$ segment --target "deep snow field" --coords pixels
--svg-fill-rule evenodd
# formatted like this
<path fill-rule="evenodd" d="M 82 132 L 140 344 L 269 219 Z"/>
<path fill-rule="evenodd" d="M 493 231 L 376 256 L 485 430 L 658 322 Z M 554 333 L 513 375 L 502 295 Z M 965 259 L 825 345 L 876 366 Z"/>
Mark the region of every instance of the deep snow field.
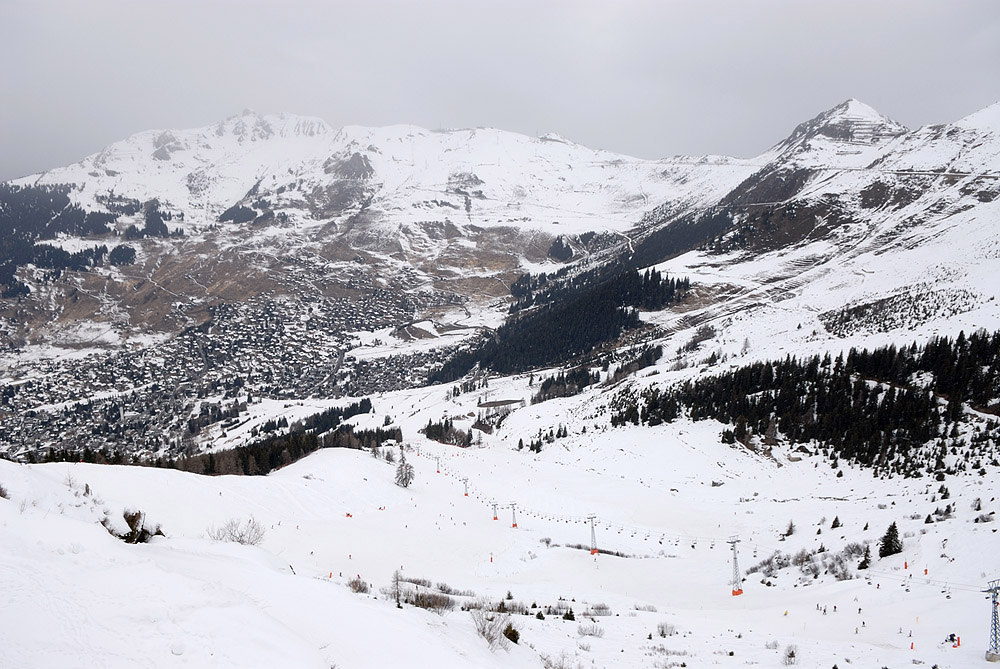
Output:
<path fill-rule="evenodd" d="M 782 666 L 787 647 L 795 645 L 797 664 L 806 667 L 980 666 L 988 643 L 990 606 L 980 591 L 997 573 L 998 523 L 973 523 L 974 517 L 997 510 L 997 472 L 948 478 L 946 502 L 933 478 L 880 480 L 845 465 L 842 478 L 822 459 L 775 449 L 771 457 L 719 443 L 719 423 L 683 421 L 653 428 L 610 428 L 591 396 L 556 400 L 516 409 L 496 432 L 467 450 L 426 441 L 417 429 L 447 414 L 466 430 L 485 391 L 446 398 L 446 387 L 432 387 L 373 397 L 374 413 L 351 420 L 360 427 L 381 426 L 387 414 L 404 430 L 406 455 L 417 476 L 407 490 L 394 484 L 395 466 L 364 451 L 325 449 L 266 477 L 200 476 L 170 470 L 79 464 L 20 465 L 0 460 L 0 480 L 10 499 L 0 499 L 0 667 L 539 667 Z M 509 593 L 531 613 L 510 618 L 520 630 L 520 644 L 492 650 L 475 632 L 471 614 L 458 607 L 442 615 L 407 605 L 400 611 L 384 592 L 396 571 L 498 601 Z M 746 575 L 741 596 L 731 596 L 731 535 L 739 535 L 739 566 L 743 572 L 775 551 L 791 554 L 823 545 L 832 555 L 851 542 L 871 543 L 872 567 L 842 582 L 827 573 L 807 577 L 794 565 L 766 580 L 760 573 Z M 109 535 L 98 522 L 106 514 L 119 525 L 124 508 L 141 509 L 167 536 L 131 546 Z M 229 520 L 254 517 L 267 531 L 258 547 L 212 541 L 207 530 Z M 490 381 L 489 400 L 525 398 L 533 392 L 524 376 Z M 904 553 L 878 560 L 878 538 L 896 521 Z M 515 445 L 560 425 L 569 432 L 536 454 Z M 566 544 L 590 544 L 589 514 L 595 514 L 598 547 L 628 556 L 589 553 Z M 951 503 L 954 517 L 927 525 L 924 517 Z M 357 575 L 373 586 L 369 594 L 354 594 L 346 582 Z M 572 607 L 576 622 L 535 612 Z M 961 636 L 961 647 L 942 641 L 950 632 Z M 585 615 L 602 603 L 611 615 Z M 659 624 L 672 625 L 675 633 L 661 638 Z M 594 624 L 604 636 L 580 635 Z M 782 539 L 791 520 L 796 533 Z"/>

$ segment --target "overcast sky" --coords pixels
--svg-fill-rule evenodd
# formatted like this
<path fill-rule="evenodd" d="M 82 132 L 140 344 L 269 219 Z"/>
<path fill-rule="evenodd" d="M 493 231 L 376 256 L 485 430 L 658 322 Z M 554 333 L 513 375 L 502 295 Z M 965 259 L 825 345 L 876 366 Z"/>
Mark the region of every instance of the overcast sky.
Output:
<path fill-rule="evenodd" d="M 335 126 L 410 123 L 430 128 L 491 126 L 533 135 L 553 131 L 588 146 L 649 158 L 681 154 L 754 156 L 789 134 L 795 125 L 852 96 L 910 127 L 952 121 L 1000 100 L 1000 0 L 605 0 L 357 0 L 121 0 L 0 0 L 0 180 L 74 162 L 132 133 L 153 128 L 187 128 L 211 124 L 246 109 L 318 116 Z"/>

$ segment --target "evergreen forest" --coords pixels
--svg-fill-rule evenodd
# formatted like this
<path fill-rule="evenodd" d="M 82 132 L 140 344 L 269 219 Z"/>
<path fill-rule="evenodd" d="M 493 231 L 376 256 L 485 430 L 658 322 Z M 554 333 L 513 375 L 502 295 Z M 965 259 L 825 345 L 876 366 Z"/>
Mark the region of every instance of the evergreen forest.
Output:
<path fill-rule="evenodd" d="M 917 475 L 922 465 L 936 472 L 944 468 L 944 455 L 957 453 L 959 426 L 969 410 L 996 416 L 1000 413 L 1000 333 L 978 332 L 968 336 L 934 338 L 922 347 L 882 347 L 871 351 L 851 349 L 845 357 L 815 356 L 801 360 L 793 357 L 748 365 L 719 375 L 692 380 L 671 388 L 650 387 L 637 395 L 629 390 L 618 395 L 612 410 L 612 424 L 658 424 L 672 421 L 684 414 L 695 420 L 712 419 L 735 426 L 723 433 L 723 441 L 748 443 L 749 435 L 761 435 L 768 441 L 780 435 L 792 444 L 810 444 L 825 449 L 834 461 L 840 458 L 884 472 Z M 969 436 L 968 467 L 978 470 L 983 464 L 975 455 L 1000 436 L 1000 421 L 988 419 Z M 936 453 L 930 463 L 911 455 L 931 443 Z"/>
<path fill-rule="evenodd" d="M 627 330 L 639 327 L 638 309 L 661 309 L 681 300 L 690 286 L 689 279 L 672 279 L 654 270 L 641 274 L 635 271 L 617 268 L 613 273 L 596 270 L 556 284 L 541 277 L 523 277 L 514 283 L 511 290 L 517 300 L 514 306 L 515 313 L 488 339 L 475 348 L 460 351 L 428 378 L 430 383 L 449 382 L 461 377 L 476 365 L 504 375 L 557 364 L 592 351 L 597 346 L 617 339 Z"/>

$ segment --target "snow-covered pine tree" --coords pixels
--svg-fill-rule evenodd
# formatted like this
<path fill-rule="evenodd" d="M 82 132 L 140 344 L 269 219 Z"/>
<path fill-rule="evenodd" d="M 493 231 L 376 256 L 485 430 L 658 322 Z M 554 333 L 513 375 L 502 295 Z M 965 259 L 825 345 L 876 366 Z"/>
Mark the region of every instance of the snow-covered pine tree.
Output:
<path fill-rule="evenodd" d="M 903 552 L 902 551 L 902 545 L 898 533 L 898 529 L 894 521 L 888 528 L 886 532 L 880 541 L 879 557 L 882 558 Z"/>
<path fill-rule="evenodd" d="M 864 554 L 862 559 L 858 566 L 858 570 L 867 569 L 870 567 L 871 558 L 870 551 L 870 547 L 866 544 Z"/>
<path fill-rule="evenodd" d="M 413 480 L 415 475 L 413 466 L 406 461 L 405 455 L 401 451 L 400 461 L 396 471 L 395 483 L 403 488 L 408 487 Z"/>

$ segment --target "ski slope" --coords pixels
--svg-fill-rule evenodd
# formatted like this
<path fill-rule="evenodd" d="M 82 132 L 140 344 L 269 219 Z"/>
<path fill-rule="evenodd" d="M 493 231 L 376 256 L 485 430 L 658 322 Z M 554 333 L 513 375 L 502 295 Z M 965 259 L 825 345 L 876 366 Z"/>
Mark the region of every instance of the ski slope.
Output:
<path fill-rule="evenodd" d="M 448 400 L 442 387 L 376 397 L 374 414 L 353 419 L 360 426 L 380 424 L 386 413 L 402 426 L 417 479 L 408 490 L 393 485 L 394 466 L 361 451 L 323 450 L 266 477 L 207 477 L 166 470 L 78 464 L 18 465 L 0 460 L 0 479 L 11 499 L 0 501 L 0 589 L 8 602 L 0 614 L 0 666 L 209 666 L 216 667 L 317 666 L 538 666 L 543 656 L 568 666 L 764 665 L 777 667 L 787 646 L 796 645 L 801 666 L 901 666 L 916 660 L 946 668 L 979 663 L 988 641 L 988 607 L 978 592 L 995 568 L 996 524 L 973 522 L 972 502 L 980 497 L 985 514 L 997 509 L 996 467 L 985 477 L 948 478 L 954 518 L 927 525 L 923 518 L 939 506 L 937 481 L 873 480 L 868 472 L 845 468 L 840 479 L 824 460 L 776 449 L 772 459 L 718 443 L 719 424 L 680 422 L 655 428 L 609 428 L 597 425 L 592 399 L 572 398 L 516 409 L 500 430 L 469 450 L 428 442 L 415 430 L 447 413 L 464 429 L 482 397 L 473 392 Z M 497 601 L 508 593 L 528 607 L 572 607 L 577 619 L 513 615 L 522 636 L 519 645 L 493 651 L 476 635 L 470 613 L 456 609 L 441 615 L 406 605 L 399 611 L 383 592 L 395 570 Z M 742 571 L 778 550 L 791 554 L 823 545 L 834 553 L 851 541 L 872 543 L 873 569 L 843 582 L 823 573 L 813 580 L 792 567 L 769 579 L 747 574 L 741 597 L 731 596 L 731 552 L 725 540 L 736 534 Z M 167 534 L 146 545 L 125 545 L 97 524 L 104 513 L 117 520 L 126 507 L 140 509 Z M 268 530 L 259 548 L 213 542 L 206 531 L 229 519 L 252 516 Z M 559 423 L 570 433 L 534 454 L 513 445 Z M 878 560 L 877 541 L 891 521 L 899 525 L 904 554 Z M 512 378 L 491 384 L 491 398 L 530 394 L 527 378 Z M 592 555 L 566 544 L 590 544 L 588 514 L 595 513 L 597 546 L 629 556 Z M 356 575 L 373 584 L 368 595 L 351 593 L 345 582 Z M 960 649 L 940 642 L 952 631 L 963 637 Z M 581 615 L 599 603 L 610 608 L 610 615 Z M 604 637 L 580 636 L 584 625 L 597 625 Z M 676 626 L 676 636 L 658 637 L 659 623 Z M 790 520 L 798 531 L 781 539 Z"/>

